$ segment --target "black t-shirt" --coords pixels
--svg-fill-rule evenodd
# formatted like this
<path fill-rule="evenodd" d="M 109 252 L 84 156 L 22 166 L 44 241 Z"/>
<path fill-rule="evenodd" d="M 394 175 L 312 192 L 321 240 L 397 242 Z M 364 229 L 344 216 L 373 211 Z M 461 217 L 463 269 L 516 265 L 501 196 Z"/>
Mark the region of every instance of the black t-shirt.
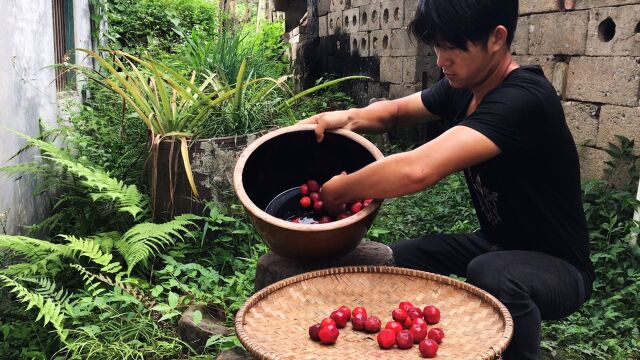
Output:
<path fill-rule="evenodd" d="M 498 156 L 464 170 L 465 176 L 483 233 L 487 240 L 506 249 L 531 250 L 546 253 L 565 260 L 577 267 L 586 276 L 585 283 L 590 286 L 594 276 L 593 267 L 589 257 L 589 243 L 588 230 L 582 204 L 578 155 L 574 141 L 566 123 L 562 106 L 553 86 L 548 82 L 539 66 L 522 66 L 509 73 L 501 85 L 488 93 L 470 116 L 465 116 L 472 96 L 471 90 L 454 89 L 445 78 L 422 92 L 422 101 L 429 111 L 448 120 L 451 126 L 461 125 L 474 129 L 488 138 L 500 148 L 501 152 Z"/>

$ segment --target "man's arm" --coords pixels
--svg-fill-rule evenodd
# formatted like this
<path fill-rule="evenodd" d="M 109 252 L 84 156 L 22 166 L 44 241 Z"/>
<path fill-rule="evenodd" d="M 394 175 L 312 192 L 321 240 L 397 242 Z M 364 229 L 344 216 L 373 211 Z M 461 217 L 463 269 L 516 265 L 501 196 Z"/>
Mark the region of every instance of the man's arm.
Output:
<path fill-rule="evenodd" d="M 351 130 L 360 133 L 366 133 L 373 134 L 385 132 L 391 128 L 397 126 L 404 126 L 438 119 L 438 117 L 427 110 L 421 100 L 421 93 L 419 92 L 399 99 L 379 101 L 363 108 L 357 108 L 341 111 L 336 111 L 321 113 L 310 117 L 299 122 L 301 124 L 317 124 L 315 131 L 318 141 L 322 141 L 325 130 L 341 128 Z"/>
<path fill-rule="evenodd" d="M 396 197 L 420 191 L 435 184 L 442 179 L 452 173 L 487 160 L 498 155 L 501 150 L 491 140 L 477 131 L 463 126 L 455 126 L 433 140 L 411 151 L 395 154 L 375 162 L 351 174 L 337 175 L 323 185 L 322 190 L 323 202 L 331 209 L 338 209 L 341 204 L 348 203 L 358 199 L 373 198 L 379 199 Z"/>

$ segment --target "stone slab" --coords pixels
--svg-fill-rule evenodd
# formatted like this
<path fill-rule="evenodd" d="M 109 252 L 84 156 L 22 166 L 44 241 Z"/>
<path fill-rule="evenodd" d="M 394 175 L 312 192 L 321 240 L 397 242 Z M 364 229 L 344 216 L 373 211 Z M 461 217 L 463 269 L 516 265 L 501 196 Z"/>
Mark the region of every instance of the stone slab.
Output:
<path fill-rule="evenodd" d="M 381 8 L 381 29 L 398 29 L 403 27 L 404 19 L 404 0 L 390 0 L 382 3 Z"/>
<path fill-rule="evenodd" d="M 574 55 L 581 55 L 585 54 L 586 48 L 587 28 L 589 17 L 589 11 L 572 12 L 541 14 L 531 15 L 529 19 L 529 41 L 528 52 L 533 55 L 555 54 Z"/>
<path fill-rule="evenodd" d="M 590 20 L 588 26 L 588 32 L 586 50 L 587 55 L 613 56 L 617 55 L 622 56 L 640 56 L 640 11 L 640 5 L 628 5 L 630 6 L 613 7 L 592 9 L 590 12 Z"/>
<path fill-rule="evenodd" d="M 229 350 L 222 351 L 215 360 L 251 360 L 258 359 L 249 353 L 243 348 L 236 347 Z"/>
<path fill-rule="evenodd" d="M 334 267 L 371 265 L 380 266 L 390 266 L 394 264 L 392 251 L 388 246 L 374 241 L 362 241 L 355 250 L 343 257 L 333 260 L 317 263 L 312 263 L 308 262 L 300 263 L 283 258 L 271 252 L 260 257 L 256 268 L 255 291 L 258 291 L 280 280 L 307 272 Z"/>
<path fill-rule="evenodd" d="M 318 0 L 317 11 L 318 11 L 317 15 L 319 16 L 323 16 L 328 14 L 330 10 L 330 6 L 331 2 L 330 0 Z"/>
<path fill-rule="evenodd" d="M 560 1 L 556 0 L 519 0 L 519 13 L 521 14 L 541 13 L 559 11 L 561 10 Z"/>
<path fill-rule="evenodd" d="M 586 180 L 597 179 L 603 179 L 605 175 L 604 170 L 606 167 L 605 162 L 610 160 L 610 156 L 603 150 L 591 147 L 583 146 L 578 146 L 577 149 L 580 160 L 580 170 L 581 178 Z"/>
<path fill-rule="evenodd" d="M 563 101 L 562 103 L 567 124 L 573 136 L 576 145 L 580 145 L 595 146 L 598 132 L 598 106 L 594 104 L 579 102 Z"/>
<path fill-rule="evenodd" d="M 640 86 L 640 58 L 624 57 L 577 57 L 570 60 L 567 84 L 567 99 L 626 106 L 638 106 L 638 90 Z"/>
<path fill-rule="evenodd" d="M 190 306 L 182 315 L 178 323 L 177 331 L 180 338 L 198 352 L 202 353 L 209 337 L 216 335 L 228 336 L 234 334 L 234 329 L 226 327 L 224 323 L 213 316 L 206 306 Z M 201 312 L 202 317 L 200 322 L 196 324 L 193 319 L 193 314 L 196 310 Z"/>
<path fill-rule="evenodd" d="M 590 9 L 600 7 L 605 7 L 625 5 L 632 4 L 640 4 L 640 0 L 577 0 L 575 10 Z"/>
<path fill-rule="evenodd" d="M 328 34 L 328 16 L 326 15 L 324 16 L 320 16 L 318 19 L 318 24 L 319 28 L 318 29 L 320 38 L 321 37 L 326 37 Z"/>
<path fill-rule="evenodd" d="M 418 5 L 419 1 L 417 0 L 404 0 L 404 19 L 403 26 L 407 27 L 412 20 L 413 20 L 418 9 Z"/>
<path fill-rule="evenodd" d="M 546 56 L 534 56 L 526 55 L 528 56 L 518 55 L 514 55 L 513 58 L 518 64 L 523 65 L 528 65 L 533 64 L 540 65 L 545 75 L 550 82 L 554 81 L 553 80 L 553 76 L 555 65 L 558 61 L 554 58 L 556 57 L 550 55 Z"/>
<path fill-rule="evenodd" d="M 599 127 L 597 137 L 597 147 L 604 149 L 608 149 L 608 143 L 613 143 L 617 145 L 618 141 L 615 135 L 620 135 L 635 140 L 634 153 L 640 156 L 640 107 L 629 107 L 609 105 L 605 105 L 601 107 Z"/>
<path fill-rule="evenodd" d="M 397 84 L 402 84 L 402 66 L 403 64 L 402 57 L 380 57 L 380 81 L 385 82 Z"/>
<path fill-rule="evenodd" d="M 405 56 L 428 55 L 433 55 L 432 49 L 420 41 L 407 31 L 407 28 L 391 29 L 391 49 L 393 56 Z"/>
<path fill-rule="evenodd" d="M 375 100 L 381 99 L 389 97 L 390 84 L 386 83 L 374 82 L 369 82 L 368 91 L 368 95 L 369 103 L 375 102 Z"/>
<path fill-rule="evenodd" d="M 424 87 L 428 87 L 434 84 L 440 79 L 440 69 L 436 63 L 438 58 L 431 56 L 418 56 L 414 57 L 403 57 L 402 78 L 402 84 L 408 84 L 419 83 Z"/>
<path fill-rule="evenodd" d="M 372 80 L 363 81 L 366 83 L 370 83 L 373 81 L 379 81 L 380 69 L 380 59 L 371 55 L 368 57 L 359 57 L 357 63 L 358 63 L 357 72 L 359 75 L 363 75 L 371 78 Z M 371 39 L 370 34 L 368 39 Z M 371 44 L 370 46 L 370 52 L 371 50 Z"/>
<path fill-rule="evenodd" d="M 351 0 L 350 3 L 350 8 L 357 8 L 371 4 L 372 1 L 368 0 Z"/>
<path fill-rule="evenodd" d="M 390 84 L 390 93 L 389 95 L 390 99 L 395 99 L 400 98 L 411 95 L 422 90 L 422 87 L 420 83 L 416 83 L 412 84 Z"/>
<path fill-rule="evenodd" d="M 511 48 L 512 53 L 521 55 L 528 54 L 529 38 L 529 18 L 530 17 L 526 16 L 519 17 Z"/>

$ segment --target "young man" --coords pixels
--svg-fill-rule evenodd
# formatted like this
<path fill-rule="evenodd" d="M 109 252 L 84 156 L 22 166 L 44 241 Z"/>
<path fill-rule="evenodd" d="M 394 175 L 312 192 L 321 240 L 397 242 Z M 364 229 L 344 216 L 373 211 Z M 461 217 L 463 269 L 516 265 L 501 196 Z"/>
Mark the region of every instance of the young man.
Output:
<path fill-rule="evenodd" d="M 452 126 L 440 136 L 414 150 L 389 156 L 354 173 L 337 175 L 323 185 L 322 194 L 325 205 L 335 209 L 355 199 L 396 197 L 420 191 L 433 185 L 451 173 L 463 170 L 482 230 L 471 234 L 448 234 L 428 235 L 396 244 L 392 247 L 397 265 L 448 275 L 454 273 L 495 296 L 509 309 L 514 321 L 514 336 L 503 358 L 519 360 L 540 359 L 541 319 L 558 319 L 575 311 L 591 295 L 594 273 L 589 257 L 587 227 L 582 206 L 578 159 L 574 141 L 566 124 L 560 100 L 538 66 L 520 66 L 512 60 L 510 49 L 518 17 L 518 0 L 421 0 L 417 14 L 409 27 L 418 39 L 434 47 L 444 78 L 429 89 L 397 100 L 378 102 L 364 108 L 318 114 L 300 122 L 315 124 L 317 140 L 322 141 L 324 130 L 342 128 L 364 133 L 379 133 L 393 127 L 440 118 L 448 119 Z"/>

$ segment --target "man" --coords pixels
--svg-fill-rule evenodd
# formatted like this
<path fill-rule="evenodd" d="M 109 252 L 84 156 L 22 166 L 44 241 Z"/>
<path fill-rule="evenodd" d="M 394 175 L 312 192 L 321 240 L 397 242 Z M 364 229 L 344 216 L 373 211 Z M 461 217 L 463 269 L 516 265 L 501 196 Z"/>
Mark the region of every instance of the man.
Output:
<path fill-rule="evenodd" d="M 449 120 L 451 127 L 440 136 L 414 150 L 389 156 L 354 173 L 336 175 L 322 186 L 324 205 L 335 210 L 356 199 L 398 197 L 428 188 L 453 172 L 463 169 L 482 230 L 471 234 L 437 234 L 401 242 L 392 246 L 397 265 L 448 275 L 453 274 L 466 277 L 467 281 L 493 294 L 509 309 L 514 321 L 514 335 L 503 359 L 540 359 L 541 319 L 558 319 L 571 313 L 590 297 L 594 273 L 589 257 L 587 226 L 582 207 L 578 159 L 574 141 L 566 124 L 560 100 L 538 66 L 519 66 L 512 58 L 510 50 L 518 17 L 518 0 L 421 0 L 415 18 L 409 27 L 417 38 L 434 47 L 444 78 L 429 89 L 397 100 L 377 102 L 364 108 L 318 114 L 299 123 L 316 124 L 317 141 L 322 141 L 324 130 L 342 128 L 364 133 L 381 133 L 393 127 L 443 118 Z"/>

